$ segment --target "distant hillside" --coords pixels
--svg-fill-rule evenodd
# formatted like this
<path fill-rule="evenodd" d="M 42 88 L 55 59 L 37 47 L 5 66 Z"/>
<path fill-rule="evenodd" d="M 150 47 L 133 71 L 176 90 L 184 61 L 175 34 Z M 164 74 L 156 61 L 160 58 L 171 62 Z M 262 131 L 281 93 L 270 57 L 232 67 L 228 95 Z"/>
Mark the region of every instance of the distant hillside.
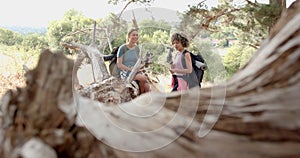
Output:
<path fill-rule="evenodd" d="M 47 29 L 43 27 L 32 27 L 16 26 L 0 26 L 2 28 L 4 28 L 12 31 L 17 32 L 21 34 L 36 33 L 45 34 Z"/>

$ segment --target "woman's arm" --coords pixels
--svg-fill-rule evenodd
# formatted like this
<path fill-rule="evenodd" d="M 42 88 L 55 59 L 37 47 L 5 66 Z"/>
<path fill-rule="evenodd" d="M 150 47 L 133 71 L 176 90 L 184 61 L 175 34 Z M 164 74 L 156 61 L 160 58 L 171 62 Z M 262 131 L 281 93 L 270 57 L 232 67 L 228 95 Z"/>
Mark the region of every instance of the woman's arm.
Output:
<path fill-rule="evenodd" d="M 188 68 L 182 69 L 171 69 L 171 72 L 181 73 L 183 74 L 187 74 L 192 73 L 192 68 L 193 70 L 192 65 L 192 63 L 190 53 L 185 53 L 185 57 L 186 67 Z"/>
<path fill-rule="evenodd" d="M 191 57 L 190 53 L 185 53 L 186 68 L 187 67 L 185 70 L 184 68 L 185 72 L 183 72 L 187 74 L 192 73 L 193 67 L 192 69 L 192 64 Z"/>

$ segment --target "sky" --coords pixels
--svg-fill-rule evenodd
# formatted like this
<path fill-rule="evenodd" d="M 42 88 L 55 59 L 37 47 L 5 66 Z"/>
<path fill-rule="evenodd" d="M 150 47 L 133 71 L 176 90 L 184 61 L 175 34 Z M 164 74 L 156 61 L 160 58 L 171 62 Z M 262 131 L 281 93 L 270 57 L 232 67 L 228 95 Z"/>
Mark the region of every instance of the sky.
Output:
<path fill-rule="evenodd" d="M 80 12 L 85 16 L 93 19 L 106 17 L 110 13 L 120 13 L 126 4 L 124 3 L 117 5 L 108 4 L 106 0 L 0 0 L 0 26 L 19 26 L 42 27 L 47 27 L 49 23 L 54 20 L 59 20 L 63 17 L 65 12 L 71 9 L 74 9 Z M 171 10 L 182 12 L 188 9 L 188 4 L 195 4 L 203 0 L 156 0 L 149 6 L 141 5 L 130 5 L 129 10 L 137 8 L 146 7 L 154 7 L 165 8 Z M 213 6 L 217 4 L 217 0 L 207 0 L 206 2 L 208 6 Z M 287 0 L 288 5 L 295 0 Z M 269 1 L 267 0 L 257 0 L 263 2 Z"/>

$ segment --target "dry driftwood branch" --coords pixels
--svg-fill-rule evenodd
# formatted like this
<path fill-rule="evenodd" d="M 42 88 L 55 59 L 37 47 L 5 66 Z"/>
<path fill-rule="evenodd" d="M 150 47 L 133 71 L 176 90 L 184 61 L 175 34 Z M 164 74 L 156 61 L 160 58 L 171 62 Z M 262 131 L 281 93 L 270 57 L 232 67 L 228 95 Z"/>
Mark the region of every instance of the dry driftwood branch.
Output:
<path fill-rule="evenodd" d="M 139 70 L 140 70 L 141 64 L 141 60 L 142 60 L 141 56 L 140 56 L 137 61 L 129 75 L 127 79 L 126 78 L 126 82 L 127 84 L 132 82 L 134 78 L 134 77 Z"/>
<path fill-rule="evenodd" d="M 126 4 L 120 13 L 118 18 L 120 18 L 121 17 L 123 13 L 130 4 L 134 2 L 135 1 L 130 1 L 126 3 Z"/>
<path fill-rule="evenodd" d="M 59 157 L 96 157 L 118 157 L 122 158 L 137 157 L 202 157 L 259 158 L 300 157 L 300 116 L 299 97 L 298 93 L 300 88 L 300 39 L 300 26 L 299 22 L 300 12 L 300 2 L 296 1 L 279 21 L 269 36 L 250 62 L 226 83 L 200 90 L 196 88 L 182 94 L 180 92 L 167 94 L 161 93 L 150 93 L 144 94 L 129 102 L 118 105 L 99 102 L 79 96 L 72 92 L 71 81 L 73 62 L 60 54 L 54 54 L 48 51 L 42 53 L 37 68 L 26 73 L 27 87 L 13 91 L 8 91 L 1 100 L 1 109 L 0 154 L 5 158 L 19 157 L 26 150 L 26 145 L 33 139 L 40 140 L 42 148 L 49 154 Z M 146 151 L 136 153 L 123 151 Z"/>
<path fill-rule="evenodd" d="M 73 42 L 69 43 L 62 43 L 63 46 L 69 48 L 71 48 L 80 49 L 82 53 L 84 53 L 84 55 L 82 54 L 78 57 L 77 61 L 74 62 L 78 63 L 74 66 L 76 66 L 74 69 L 76 74 L 76 69 L 77 71 L 81 63 L 84 58 L 82 57 L 87 57 L 91 60 L 93 71 L 94 76 L 95 78 L 95 82 L 101 82 L 101 81 L 109 78 L 110 76 L 105 65 L 103 58 L 103 54 L 100 53 L 97 48 L 96 48 L 92 46 L 88 46 L 80 44 Z"/>

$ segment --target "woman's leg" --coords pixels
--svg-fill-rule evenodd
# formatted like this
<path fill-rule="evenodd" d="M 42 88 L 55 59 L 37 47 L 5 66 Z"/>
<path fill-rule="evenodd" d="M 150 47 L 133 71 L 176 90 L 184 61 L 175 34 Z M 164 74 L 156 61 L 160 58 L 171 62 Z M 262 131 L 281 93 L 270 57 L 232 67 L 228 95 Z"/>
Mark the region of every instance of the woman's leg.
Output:
<path fill-rule="evenodd" d="M 139 81 L 140 92 L 143 93 L 150 91 L 149 90 L 149 85 L 147 83 L 147 77 L 144 75 L 139 73 L 137 74 L 136 75 L 134 79 Z"/>

